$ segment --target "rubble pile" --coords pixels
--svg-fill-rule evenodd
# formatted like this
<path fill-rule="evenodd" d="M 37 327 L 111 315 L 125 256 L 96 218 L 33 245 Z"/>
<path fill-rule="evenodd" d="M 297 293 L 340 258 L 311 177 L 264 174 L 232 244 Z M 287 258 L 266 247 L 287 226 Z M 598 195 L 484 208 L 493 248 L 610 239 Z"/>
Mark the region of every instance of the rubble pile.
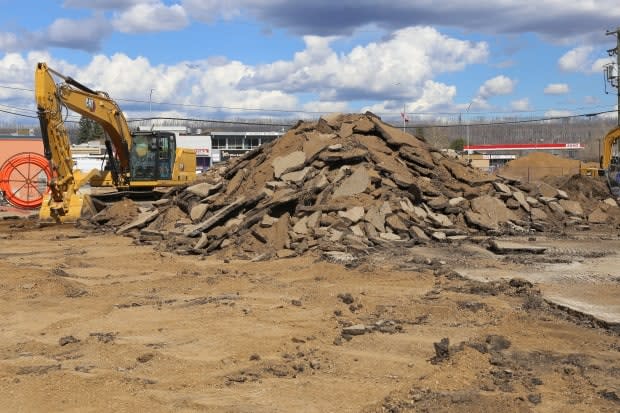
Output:
<path fill-rule="evenodd" d="M 220 167 L 213 168 L 199 182 L 187 187 L 174 189 L 147 209 L 118 226 L 118 219 L 112 228 L 118 233 L 131 235 L 143 242 L 158 242 L 167 249 L 189 253 L 208 254 L 221 251 L 253 259 L 296 256 L 312 249 L 328 252 L 367 253 L 371 248 L 432 242 L 456 242 L 478 235 L 493 235 L 550 230 L 564 223 L 587 224 L 587 215 L 580 203 L 570 199 L 567 193 L 548 184 L 526 184 L 486 174 L 443 154 L 424 141 L 387 124 L 371 113 L 361 114 L 334 114 L 322 117 L 318 122 L 300 122 L 280 138 Z M 105 210 L 92 218 L 92 222 L 106 226 Z"/>

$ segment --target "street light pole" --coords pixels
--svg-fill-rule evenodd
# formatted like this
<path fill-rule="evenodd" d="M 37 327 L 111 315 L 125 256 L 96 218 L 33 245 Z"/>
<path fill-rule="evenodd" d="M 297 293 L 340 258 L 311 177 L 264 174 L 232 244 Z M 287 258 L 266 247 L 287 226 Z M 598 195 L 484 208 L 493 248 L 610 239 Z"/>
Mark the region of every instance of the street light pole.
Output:
<path fill-rule="evenodd" d="M 149 100 L 149 114 L 151 114 L 152 110 L 152 94 L 155 89 L 150 89 Z"/>
<path fill-rule="evenodd" d="M 470 148 L 469 150 L 470 142 L 470 136 L 469 121 L 469 117 L 467 116 L 468 117 L 466 126 L 466 130 L 467 148 L 468 146 L 467 153 L 467 162 L 469 165 L 470 159 Z M 466 110 L 466 115 L 468 114 L 473 101 L 470 101 L 470 102 Z"/>

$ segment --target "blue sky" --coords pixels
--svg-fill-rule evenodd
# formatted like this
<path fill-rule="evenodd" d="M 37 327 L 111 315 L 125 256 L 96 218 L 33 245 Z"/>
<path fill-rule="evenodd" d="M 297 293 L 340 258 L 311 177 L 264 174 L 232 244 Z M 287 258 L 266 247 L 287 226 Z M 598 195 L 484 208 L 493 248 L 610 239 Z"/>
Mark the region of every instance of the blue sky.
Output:
<path fill-rule="evenodd" d="M 384 1 L 353 0 L 304 2 L 280 0 L 242 0 L 216 1 L 194 0 L 120 0 L 0 1 L 0 110 L 33 116 L 35 112 L 32 89 L 35 63 L 43 60 L 53 68 L 117 99 L 129 118 L 149 116 L 149 96 L 153 116 L 175 116 L 205 119 L 254 118 L 316 118 L 320 113 L 373 111 L 387 119 L 397 118 L 404 105 L 412 118 L 431 119 L 470 117 L 526 116 L 535 117 L 576 114 L 613 110 L 616 106 L 616 94 L 604 95 L 602 65 L 610 60 L 605 51 L 615 46 L 615 38 L 604 33 L 620 26 L 620 10 L 615 1 L 566 2 L 557 0 L 519 1 L 515 0 L 473 1 L 450 0 Z M 0 121 L 35 124 L 34 119 L 0 112 Z"/>

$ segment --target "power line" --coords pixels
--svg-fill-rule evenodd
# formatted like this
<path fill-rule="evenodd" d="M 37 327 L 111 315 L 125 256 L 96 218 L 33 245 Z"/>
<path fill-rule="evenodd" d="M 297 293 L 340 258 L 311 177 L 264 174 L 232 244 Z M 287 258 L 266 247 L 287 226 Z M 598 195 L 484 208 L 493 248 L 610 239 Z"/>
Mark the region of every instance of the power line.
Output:
<path fill-rule="evenodd" d="M 16 87 L 4 85 L 0 85 L 0 88 L 7 89 L 24 91 L 33 92 L 35 91 L 32 89 Z"/>
<path fill-rule="evenodd" d="M 227 124 L 232 124 L 256 126 L 266 126 L 289 127 L 295 123 L 270 123 L 262 122 L 240 121 L 176 117 L 146 117 L 142 118 L 128 119 L 128 122 L 136 122 L 154 120 L 169 120 L 199 122 Z M 546 117 L 531 119 L 523 119 L 496 121 L 490 122 L 468 123 L 469 126 L 490 126 L 497 125 L 518 124 L 533 123 L 547 121 L 570 119 L 584 117 L 589 118 L 609 113 L 615 113 L 615 110 L 610 110 L 600 112 L 561 116 L 551 117 Z M 463 124 L 419 124 L 417 125 L 407 126 L 406 129 L 425 128 L 445 128 L 463 126 Z M 0 112 L 28 118 L 38 119 L 37 116 L 31 115 L 0 109 Z M 73 120 L 65 119 L 65 122 L 80 123 L 76 120 Z"/>
<path fill-rule="evenodd" d="M 32 115 L 28 115 L 14 112 L 6 110 L 0 109 L 0 112 L 14 115 L 24 117 L 36 119 L 39 117 Z"/>
<path fill-rule="evenodd" d="M 510 124 L 514 124 L 531 123 L 547 121 L 569 119 L 583 117 L 589 118 L 608 113 L 615 113 L 617 110 L 611 110 L 607 111 L 604 111 L 593 113 L 570 115 L 552 117 L 548 117 L 532 119 L 507 120 L 503 121 L 459 124 L 450 124 L 424 125 L 408 126 L 407 129 L 411 129 L 423 127 L 428 128 L 439 128 L 461 126 L 488 126 Z"/>
<path fill-rule="evenodd" d="M 270 126 L 287 127 L 291 127 L 295 123 L 269 123 L 261 122 L 239 121 L 214 120 L 208 119 L 186 118 L 172 117 L 149 117 L 143 118 L 128 119 L 128 122 L 136 122 L 154 120 L 175 120 L 179 121 L 202 122 L 209 123 L 232 124 L 244 125 L 257 126 Z"/>
<path fill-rule="evenodd" d="M 317 111 L 289 109 L 261 108 L 254 108 L 230 106 L 222 106 L 199 104 L 178 103 L 174 102 L 149 101 L 137 99 L 123 98 L 115 98 L 116 101 L 145 104 L 152 104 L 181 107 L 196 108 L 204 108 L 218 110 L 240 111 L 253 112 L 263 112 L 299 114 L 322 114 L 326 111 Z M 469 112 L 468 117 L 472 115 L 479 115 L 527 113 L 545 112 L 556 108 L 548 108 L 546 109 L 518 110 L 506 111 Z M 460 111 L 451 112 L 445 111 L 437 111 L 435 112 L 409 112 L 408 115 L 416 116 L 433 115 L 450 115 L 455 116 L 464 114 Z M 609 107 L 613 105 L 597 105 L 590 106 L 571 108 L 564 110 L 583 110 L 597 108 Z M 0 88 L 34 92 L 33 89 L 14 87 L 0 84 Z M 376 114 L 383 116 L 393 114 L 380 112 Z"/>

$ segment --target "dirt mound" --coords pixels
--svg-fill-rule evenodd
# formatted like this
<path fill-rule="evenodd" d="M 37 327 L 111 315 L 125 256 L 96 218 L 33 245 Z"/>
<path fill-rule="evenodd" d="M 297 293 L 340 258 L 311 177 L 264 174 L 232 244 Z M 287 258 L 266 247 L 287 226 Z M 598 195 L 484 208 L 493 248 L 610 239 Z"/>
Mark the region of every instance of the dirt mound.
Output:
<path fill-rule="evenodd" d="M 497 172 L 502 176 L 518 179 L 531 182 L 540 180 L 547 176 L 558 176 L 571 175 L 579 173 L 580 161 L 571 159 L 563 158 L 547 153 L 535 152 L 509 162 Z"/>
<path fill-rule="evenodd" d="M 457 242 L 477 234 L 527 233 L 533 230 L 548 230 L 565 223 L 580 224 L 585 222 L 583 208 L 561 191 L 547 188 L 543 191 L 535 186 L 492 176 L 446 156 L 422 140 L 384 123 L 375 115 L 369 113 L 362 115 L 335 114 L 323 117 L 317 122 L 300 122 L 279 139 L 256 149 L 229 163 L 209 171 L 202 181 L 187 187 L 174 189 L 150 211 L 146 211 L 120 225 L 116 232 L 128 233 L 145 242 L 160 241 L 165 248 L 179 252 L 206 254 L 221 250 L 228 254 L 254 259 L 264 259 L 275 256 L 282 258 L 302 254 L 309 250 L 347 254 L 366 254 L 374 248 L 432 242 Z"/>
<path fill-rule="evenodd" d="M 604 199 L 609 197 L 609 189 L 605 178 L 601 177 L 596 177 L 584 176 L 577 174 L 577 175 L 557 177 L 547 177 L 544 181 L 558 188 L 567 192 L 572 198 L 582 198 L 583 200 Z"/>
<path fill-rule="evenodd" d="M 140 211 L 138 205 L 128 199 L 124 199 L 111 205 L 95 215 L 90 219 L 98 224 L 105 224 L 109 226 L 119 226 L 131 221 L 137 217 Z"/>

